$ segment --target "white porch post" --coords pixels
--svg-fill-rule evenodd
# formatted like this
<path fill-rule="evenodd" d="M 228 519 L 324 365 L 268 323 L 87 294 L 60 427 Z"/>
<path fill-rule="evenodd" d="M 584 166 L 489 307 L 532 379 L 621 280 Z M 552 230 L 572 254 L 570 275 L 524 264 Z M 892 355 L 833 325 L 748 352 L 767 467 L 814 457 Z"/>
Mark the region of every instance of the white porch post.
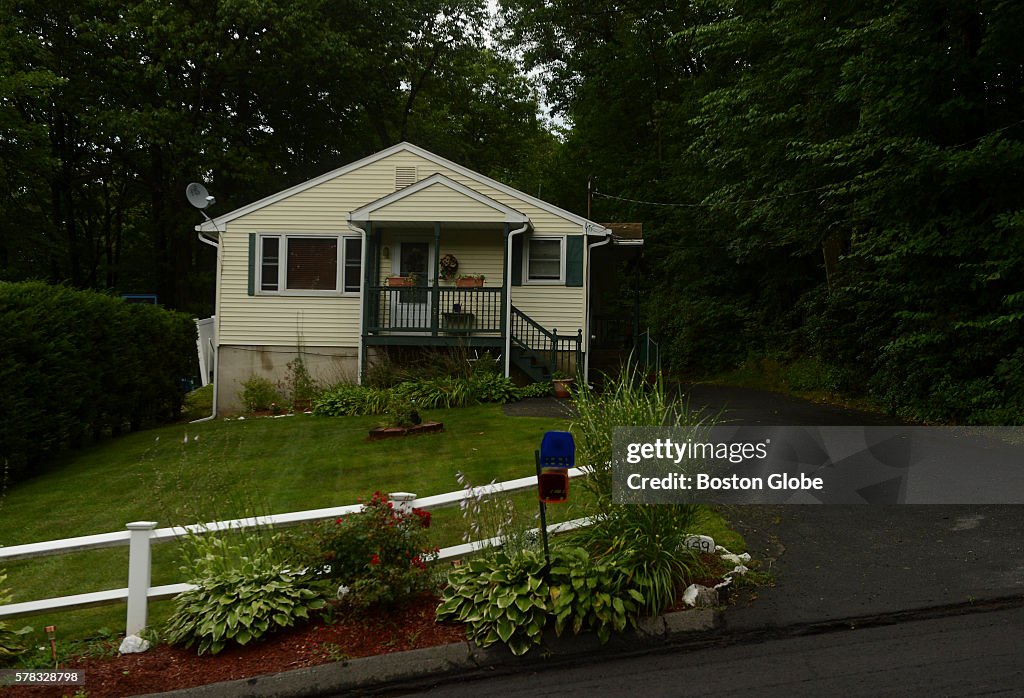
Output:
<path fill-rule="evenodd" d="M 128 595 L 126 627 L 126 635 L 136 635 L 146 627 L 148 614 L 148 593 L 151 581 L 151 549 L 150 540 L 151 532 L 157 527 L 157 522 L 145 521 L 138 521 L 126 524 L 126 528 L 130 531 Z"/>

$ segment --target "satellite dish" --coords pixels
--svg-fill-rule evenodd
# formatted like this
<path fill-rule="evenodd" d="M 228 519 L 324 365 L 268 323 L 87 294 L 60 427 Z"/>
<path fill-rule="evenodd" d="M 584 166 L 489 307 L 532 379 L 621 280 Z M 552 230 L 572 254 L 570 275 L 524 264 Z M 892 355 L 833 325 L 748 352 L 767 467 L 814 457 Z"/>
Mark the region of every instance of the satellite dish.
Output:
<path fill-rule="evenodd" d="M 210 196 L 206 188 L 200 183 L 193 182 L 188 185 L 186 189 L 186 196 L 190 204 L 196 208 L 202 210 L 215 203 L 215 197 Z"/>

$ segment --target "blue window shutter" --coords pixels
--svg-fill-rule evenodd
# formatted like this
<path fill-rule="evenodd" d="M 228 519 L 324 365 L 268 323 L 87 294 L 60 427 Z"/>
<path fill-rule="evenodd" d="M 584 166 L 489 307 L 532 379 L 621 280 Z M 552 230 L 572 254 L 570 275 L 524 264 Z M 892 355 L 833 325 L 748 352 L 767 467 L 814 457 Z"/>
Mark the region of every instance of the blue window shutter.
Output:
<path fill-rule="evenodd" d="M 248 295 L 252 297 L 255 293 L 255 272 L 256 254 L 257 242 L 255 234 L 250 233 L 248 237 Z"/>
<path fill-rule="evenodd" d="M 583 262 L 584 236 L 568 236 L 566 242 L 566 286 L 573 287 L 579 287 L 583 286 Z"/>
<path fill-rule="evenodd" d="M 523 251 L 523 243 L 522 234 L 512 237 L 511 282 L 511 286 L 522 286 Z"/>

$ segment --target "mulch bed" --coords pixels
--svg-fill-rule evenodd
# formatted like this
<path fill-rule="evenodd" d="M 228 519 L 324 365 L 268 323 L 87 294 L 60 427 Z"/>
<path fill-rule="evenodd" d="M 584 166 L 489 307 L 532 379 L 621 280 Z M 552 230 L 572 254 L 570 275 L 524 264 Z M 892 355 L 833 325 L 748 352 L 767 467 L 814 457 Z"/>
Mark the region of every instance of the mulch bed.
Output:
<path fill-rule="evenodd" d="M 67 686 L 0 688 L 0 696 L 62 697 L 73 696 L 78 688 L 85 689 L 89 698 L 130 696 L 179 689 L 285 671 L 355 658 L 441 645 L 465 640 L 464 626 L 435 623 L 435 610 L 440 600 L 434 595 L 426 595 L 399 608 L 383 613 L 338 609 L 331 620 L 319 618 L 245 647 L 232 646 L 216 655 L 197 656 L 195 651 L 162 645 L 140 654 L 71 660 L 64 667 L 84 670 L 86 683 L 83 687 Z M 713 587 L 730 568 L 715 554 L 700 554 L 706 577 L 694 582 Z M 680 601 L 667 611 L 684 610 L 686 605 Z M 119 641 L 111 641 L 110 653 L 116 654 Z"/>
<path fill-rule="evenodd" d="M 331 624 L 321 618 L 270 636 L 266 640 L 244 647 L 231 647 L 215 655 L 196 656 L 195 651 L 162 645 L 140 654 L 69 661 L 65 666 L 84 670 L 85 686 L 64 686 L 0 688 L 0 695 L 43 697 L 72 696 L 80 688 L 87 692 L 88 698 L 130 696 L 191 687 L 308 667 L 348 659 L 446 644 L 465 640 L 463 625 L 438 625 L 434 620 L 438 598 L 426 596 L 385 614 L 368 614 L 345 610 L 337 611 Z M 118 642 L 112 640 L 111 651 L 116 653 Z"/>

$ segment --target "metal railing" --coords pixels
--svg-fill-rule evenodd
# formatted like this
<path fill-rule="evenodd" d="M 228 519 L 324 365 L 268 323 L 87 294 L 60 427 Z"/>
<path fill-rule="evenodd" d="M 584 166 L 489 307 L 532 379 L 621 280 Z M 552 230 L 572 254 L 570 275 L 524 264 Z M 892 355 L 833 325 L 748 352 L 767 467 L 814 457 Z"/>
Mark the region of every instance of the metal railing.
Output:
<path fill-rule="evenodd" d="M 633 353 L 640 365 L 655 369 L 660 368 L 660 353 L 658 343 L 651 339 L 649 328 L 638 336 Z"/>
<path fill-rule="evenodd" d="M 182 536 L 256 527 L 287 527 L 309 522 L 332 519 L 360 511 L 364 505 L 354 504 L 342 506 L 192 525 L 158 528 L 155 521 L 139 521 L 126 524 L 126 530 L 122 531 L 4 547 L 0 547 L 0 561 L 36 558 L 73 552 L 129 546 L 128 586 L 123 588 L 0 605 L 0 618 L 127 602 L 126 635 L 136 634 L 147 626 L 148 601 L 170 598 L 196 587 L 192 584 L 182 583 L 151 587 L 151 544 L 172 541 Z M 444 508 L 481 495 L 517 492 L 537 487 L 536 475 L 508 481 L 419 498 L 413 493 L 395 492 L 390 495 L 396 507 L 408 511 L 414 507 L 429 510 Z M 501 544 L 501 539 L 486 539 L 445 548 L 440 551 L 438 559 L 456 558 L 472 552 Z M 587 518 L 549 526 L 549 531 L 569 530 L 590 523 Z M 581 468 L 568 470 L 570 478 L 585 474 Z"/>
<path fill-rule="evenodd" d="M 535 358 L 547 364 L 551 372 L 561 372 L 571 377 L 582 369 L 582 329 L 573 335 L 559 335 L 556 327 L 549 331 L 513 305 L 512 310 L 511 337 L 513 344 L 532 353 Z"/>
<path fill-rule="evenodd" d="M 404 287 L 385 287 L 377 286 L 368 288 L 370 310 L 365 330 L 369 333 L 428 333 L 434 336 L 500 335 L 502 330 L 502 288 L 469 288 L 418 286 Z"/>

